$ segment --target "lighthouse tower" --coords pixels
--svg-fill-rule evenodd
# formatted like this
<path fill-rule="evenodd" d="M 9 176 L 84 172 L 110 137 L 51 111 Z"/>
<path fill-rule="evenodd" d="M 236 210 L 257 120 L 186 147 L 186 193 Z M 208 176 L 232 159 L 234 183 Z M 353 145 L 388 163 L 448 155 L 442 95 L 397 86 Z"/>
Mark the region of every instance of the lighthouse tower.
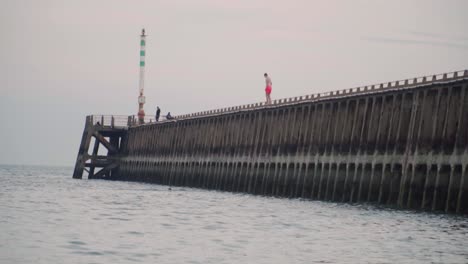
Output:
<path fill-rule="evenodd" d="M 142 29 L 142 32 L 140 36 L 140 65 L 139 86 L 139 92 L 138 103 L 139 107 L 138 114 L 138 119 L 140 124 L 144 123 L 145 112 L 144 109 L 145 100 L 144 91 L 144 82 L 145 60 L 145 50 L 146 40 L 145 29 Z"/>

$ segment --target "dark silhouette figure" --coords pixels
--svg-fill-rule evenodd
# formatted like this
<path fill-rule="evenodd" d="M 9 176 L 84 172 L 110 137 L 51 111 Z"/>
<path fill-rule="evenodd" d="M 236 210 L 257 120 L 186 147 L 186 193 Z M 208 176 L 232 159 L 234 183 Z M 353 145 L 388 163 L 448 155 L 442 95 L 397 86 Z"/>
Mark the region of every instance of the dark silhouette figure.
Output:
<path fill-rule="evenodd" d="M 175 118 L 171 116 L 170 112 L 168 112 L 167 116 L 166 114 L 166 119 L 169 120 L 171 120 Z"/>
<path fill-rule="evenodd" d="M 157 107 L 155 118 L 157 123 L 159 121 L 160 113 L 161 111 L 159 107 Z"/>

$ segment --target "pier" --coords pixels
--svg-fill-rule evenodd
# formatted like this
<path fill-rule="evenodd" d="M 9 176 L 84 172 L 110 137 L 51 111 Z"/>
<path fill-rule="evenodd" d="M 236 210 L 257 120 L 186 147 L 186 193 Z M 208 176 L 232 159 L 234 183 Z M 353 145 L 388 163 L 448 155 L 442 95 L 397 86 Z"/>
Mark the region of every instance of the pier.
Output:
<path fill-rule="evenodd" d="M 129 120 L 125 116 L 125 123 L 122 121 L 122 116 L 98 116 L 87 116 L 81 142 L 73 175 L 73 178 L 81 179 L 84 171 L 88 172 L 88 179 L 99 179 L 112 177 L 115 173 L 119 165 L 121 156 L 121 148 L 122 144 L 126 138 L 128 128 L 131 124 Z M 106 149 L 107 155 L 98 155 L 100 146 Z M 93 147 L 91 152 L 90 148 L 91 144 Z M 101 169 L 98 171 L 95 169 Z"/>
<path fill-rule="evenodd" d="M 396 81 L 318 94 L 275 100 L 271 104 L 257 103 L 176 116 L 175 120 L 166 120 L 156 123 L 146 118 L 143 123 L 133 116 L 87 116 L 73 177 L 82 179 L 83 171 L 88 172 L 88 178 L 134 181 L 272 196 L 356 203 L 375 203 L 393 207 L 464 214 L 468 214 L 468 70 Z M 109 154 L 98 155 L 99 146 L 103 146 Z M 95 144 L 90 150 L 92 138 Z"/>

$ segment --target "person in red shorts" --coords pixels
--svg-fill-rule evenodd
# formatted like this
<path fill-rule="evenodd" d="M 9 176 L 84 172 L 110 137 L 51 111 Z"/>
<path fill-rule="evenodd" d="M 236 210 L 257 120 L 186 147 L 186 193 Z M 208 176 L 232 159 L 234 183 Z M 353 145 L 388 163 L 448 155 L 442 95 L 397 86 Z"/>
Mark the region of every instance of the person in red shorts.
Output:
<path fill-rule="evenodd" d="M 271 79 L 266 72 L 264 75 L 266 83 L 265 94 L 266 92 L 266 104 L 271 104 L 271 99 L 270 95 L 272 90 L 272 83 Z"/>

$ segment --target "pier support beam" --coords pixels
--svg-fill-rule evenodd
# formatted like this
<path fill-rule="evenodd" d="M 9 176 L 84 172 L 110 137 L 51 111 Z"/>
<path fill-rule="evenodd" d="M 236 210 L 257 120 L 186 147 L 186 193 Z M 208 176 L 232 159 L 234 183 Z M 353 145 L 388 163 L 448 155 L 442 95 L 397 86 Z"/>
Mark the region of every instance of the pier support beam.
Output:
<path fill-rule="evenodd" d="M 82 179 L 84 170 L 88 172 L 88 179 L 95 179 L 109 177 L 119 167 L 121 150 L 120 142 L 125 141 L 127 130 L 122 128 L 115 128 L 113 121 L 111 126 L 103 126 L 104 120 L 102 118 L 99 124 L 94 124 L 91 116 L 86 117 L 85 128 L 82 137 L 73 175 L 73 178 L 78 179 Z M 103 156 L 98 155 L 100 144 L 107 149 L 107 155 Z M 94 137 L 94 144 L 91 155 L 88 153 L 91 142 Z M 95 173 L 95 168 L 102 168 L 99 172 Z M 110 139 L 110 143 L 106 138 L 106 137 Z"/>

